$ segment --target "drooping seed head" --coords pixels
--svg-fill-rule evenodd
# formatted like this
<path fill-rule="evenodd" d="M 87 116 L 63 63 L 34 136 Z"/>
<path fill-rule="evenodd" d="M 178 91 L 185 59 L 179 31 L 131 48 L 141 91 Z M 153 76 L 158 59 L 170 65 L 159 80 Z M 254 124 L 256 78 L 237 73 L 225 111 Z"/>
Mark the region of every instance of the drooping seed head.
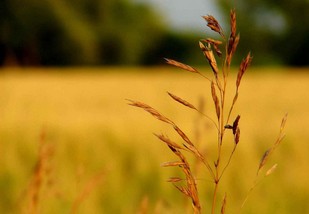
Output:
<path fill-rule="evenodd" d="M 208 16 L 202 16 L 206 21 L 207 22 L 207 26 L 212 30 L 218 33 L 223 37 L 224 37 L 224 34 L 222 28 L 217 20 L 211 15 L 206 15 Z"/>

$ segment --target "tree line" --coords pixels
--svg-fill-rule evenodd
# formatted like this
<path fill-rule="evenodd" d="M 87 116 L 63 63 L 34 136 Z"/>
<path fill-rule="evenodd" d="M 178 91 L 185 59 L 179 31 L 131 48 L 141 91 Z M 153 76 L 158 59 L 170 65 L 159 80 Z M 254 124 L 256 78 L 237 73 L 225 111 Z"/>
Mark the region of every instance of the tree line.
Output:
<path fill-rule="evenodd" d="M 25 65 L 61 66 L 102 65 L 155 65 L 163 63 L 163 57 L 168 57 L 196 65 L 201 62 L 202 57 L 198 49 L 198 41 L 203 35 L 195 33 L 174 32 L 168 28 L 162 16 L 148 6 L 140 3 L 133 3 L 129 0 L 28 0 L 21 3 L 19 0 L 1 0 L 0 7 L 0 65 L 10 64 Z M 238 0 L 236 6 L 239 29 L 242 35 L 239 55 L 243 55 L 242 51 L 251 48 L 256 61 L 263 64 L 308 65 L 309 61 L 308 49 L 309 45 L 309 1 L 296 0 L 292 2 L 285 0 L 258 0 L 252 1 Z M 218 2 L 223 14 L 229 14 L 227 10 L 232 7 L 225 0 L 219 0 Z"/>

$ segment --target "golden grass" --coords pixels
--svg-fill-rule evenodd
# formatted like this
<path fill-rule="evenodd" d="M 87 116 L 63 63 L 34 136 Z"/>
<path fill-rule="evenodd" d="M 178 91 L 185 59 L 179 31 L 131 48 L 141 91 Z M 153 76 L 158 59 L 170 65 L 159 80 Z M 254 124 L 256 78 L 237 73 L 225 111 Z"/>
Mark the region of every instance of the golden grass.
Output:
<path fill-rule="evenodd" d="M 40 210 L 44 213 L 70 213 L 74 203 L 81 196 L 93 176 L 105 169 L 104 178 L 78 207 L 79 213 L 96 213 L 100 212 L 111 213 L 135 213 L 146 196 L 148 210 L 159 210 L 158 213 L 168 213 L 175 210 L 184 214 L 183 201 L 164 181 L 176 174 L 167 170 L 162 170 L 159 164 L 171 159 L 169 152 L 165 152 L 164 145 L 158 143 L 151 133 L 166 130 L 167 126 L 158 122 L 149 123 L 147 116 L 127 106 L 125 98 L 140 99 L 161 110 L 163 115 L 168 115 L 185 130 L 194 130 L 194 122 L 183 115 L 198 115 L 183 108 L 176 109 L 177 104 L 171 102 L 167 94 L 166 99 L 161 96 L 168 91 L 175 92 L 196 107 L 201 96 L 205 99 L 205 109 L 212 109 L 212 97 L 205 81 L 190 73 L 176 72 L 172 69 L 162 68 L 134 68 L 135 73 L 125 73 L 127 69 L 80 69 L 84 71 L 73 74 L 60 69 L 50 73 L 45 73 L 35 69 L 28 71 L 19 70 L 3 72 L 0 76 L 0 114 L 1 118 L 0 129 L 1 144 L 0 169 L 0 188 L 2 199 L 0 205 L 0 213 L 19 213 L 16 207 L 31 178 L 32 170 L 37 160 L 37 148 L 40 132 L 44 128 L 47 142 L 56 150 L 53 156 L 53 170 L 49 176 L 53 179 L 52 189 L 44 190 L 46 194 L 40 196 Z M 248 201 L 244 213 L 285 213 L 309 211 L 306 199 L 309 197 L 308 176 L 309 147 L 307 143 L 309 136 L 308 127 L 309 117 L 308 86 L 309 76 L 304 72 L 286 68 L 290 73 L 277 73 L 266 67 L 265 69 L 253 69 L 245 75 L 240 93 L 241 97 L 235 107 L 242 117 L 242 141 L 235 157 L 243 163 L 238 173 L 254 178 L 257 170 L 249 168 L 256 162 L 256 168 L 265 149 L 275 140 L 282 115 L 289 111 L 289 121 L 286 128 L 286 138 L 279 150 L 270 160 L 268 169 L 278 162 L 276 173 L 271 174 L 257 188 Z M 251 184 L 244 180 L 236 181 L 229 177 L 232 193 L 228 196 L 227 213 L 234 209 L 232 204 L 239 204 Z M 202 185 L 208 182 L 206 173 L 201 173 L 197 181 Z M 234 166 L 233 161 L 226 177 L 240 166 Z M 207 121 L 205 125 L 208 132 L 215 132 Z M 210 117 L 216 118 L 216 111 L 211 111 Z M 211 143 L 207 137 L 202 137 L 201 141 Z M 213 72 L 205 67 L 198 71 Z M 174 197 L 176 202 L 171 202 L 169 197 Z M 108 70 L 119 71 L 113 74 Z M 106 72 L 98 74 L 97 70 Z M 143 124 L 137 128 L 135 124 Z"/>

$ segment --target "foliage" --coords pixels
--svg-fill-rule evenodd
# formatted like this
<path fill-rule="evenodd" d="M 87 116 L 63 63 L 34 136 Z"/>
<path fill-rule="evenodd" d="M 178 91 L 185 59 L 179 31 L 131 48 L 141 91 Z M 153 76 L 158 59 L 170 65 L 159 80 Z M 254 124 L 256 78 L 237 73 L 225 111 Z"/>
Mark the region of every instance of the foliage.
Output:
<path fill-rule="evenodd" d="M 252 47 L 256 61 L 260 61 L 266 64 L 274 63 L 298 66 L 308 65 L 309 59 L 309 55 L 307 50 L 309 47 L 309 43 L 308 39 L 309 35 L 309 2 L 301 0 L 291 1 L 285 0 L 281 1 L 277 0 L 259 0 L 249 1 L 241 0 L 236 2 L 236 8 L 238 15 L 238 20 L 242 30 L 240 47 L 240 51 L 243 55 L 247 46 Z M 220 0 L 219 3 L 224 15 L 228 11 L 231 5 L 228 1 Z"/>
<path fill-rule="evenodd" d="M 59 1 L 49 0 L 40 1 L 36 0 L 30 0 L 24 3 L 22 8 L 18 0 L 13 0 L 9 1 L 5 0 L 0 3 L 2 9 L 0 23 L 1 29 L 0 33 L 1 55 L 2 64 L 6 57 L 14 58 L 20 64 L 67 65 L 104 64 L 129 64 L 140 63 L 141 56 L 149 51 L 151 47 L 155 46 L 158 36 L 162 33 L 163 29 L 160 19 L 154 12 L 144 5 L 136 5 L 127 0 L 106 0 L 102 1 L 94 0 L 89 1 L 85 0 L 74 1 L 70 0 Z"/>

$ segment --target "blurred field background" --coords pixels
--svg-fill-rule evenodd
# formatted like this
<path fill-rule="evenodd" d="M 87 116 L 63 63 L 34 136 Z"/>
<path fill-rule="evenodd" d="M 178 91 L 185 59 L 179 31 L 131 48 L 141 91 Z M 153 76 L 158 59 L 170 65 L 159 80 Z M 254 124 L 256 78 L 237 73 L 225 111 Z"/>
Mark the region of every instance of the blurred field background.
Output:
<path fill-rule="evenodd" d="M 203 149 L 207 149 L 210 154 L 215 143 L 214 130 L 209 122 L 201 119 L 198 115 L 178 105 L 166 95 L 167 90 L 197 105 L 203 105 L 205 112 L 214 117 L 209 85 L 198 76 L 166 67 L 163 58 L 171 58 L 201 68 L 209 77 L 211 72 L 198 46 L 198 39 L 217 36 L 207 30 L 202 15 L 213 15 L 220 21 L 224 29 L 229 28 L 229 8 L 236 8 L 239 30 L 241 38 L 233 66 L 235 71 L 241 60 L 250 50 L 254 58 L 252 68 L 245 74 L 234 116 L 241 114 L 241 142 L 220 189 L 219 200 L 228 192 L 227 213 L 239 213 L 238 209 L 253 181 L 261 157 L 265 151 L 276 139 L 282 117 L 288 112 L 288 117 L 285 140 L 273 156 L 268 167 L 275 163 L 279 164 L 275 173 L 263 180 L 250 197 L 242 213 L 308 213 L 309 180 L 308 175 L 309 147 L 308 111 L 309 51 L 309 10 L 308 1 L 297 0 L 293 1 L 239 0 L 232 6 L 230 1 L 140 0 L 42 0 L 29 0 L 22 5 L 18 0 L 1 0 L 0 8 L 0 213 L 187 213 L 191 212 L 190 205 L 174 187 L 165 181 L 170 177 L 178 175 L 178 171 L 160 167 L 161 163 L 175 159 L 166 147 L 154 137 L 152 133 L 167 134 L 172 138 L 176 137 L 171 129 L 140 110 L 128 106 L 126 99 L 140 100 L 154 107 L 177 123 Z M 212 186 L 206 173 L 197 168 L 197 178 L 205 214 L 209 211 Z M 236 75 L 232 71 L 231 78 Z"/>
<path fill-rule="evenodd" d="M 50 172 L 46 176 L 39 198 L 40 213 L 70 213 L 74 202 L 91 180 L 103 171 L 102 178 L 79 205 L 78 213 L 137 213 L 147 197 L 149 213 L 184 213 L 185 201 L 177 190 L 165 180 L 177 174 L 174 170 L 163 168 L 159 165 L 166 161 L 174 160 L 168 149 L 151 134 L 154 132 L 172 135 L 172 130 L 141 111 L 128 106 L 125 99 L 129 98 L 142 100 L 152 105 L 171 118 L 194 139 L 197 125 L 201 127 L 202 147 L 210 148 L 215 142 L 214 134 L 207 120 L 198 122 L 198 115 L 176 104 L 168 98 L 165 91 L 171 91 L 197 104 L 202 97 L 205 101 L 205 111 L 214 116 L 208 83 L 194 75 L 165 68 L 125 68 L 133 72 L 123 74 L 124 70 L 117 68 L 75 69 L 74 73 L 61 69 L 53 69 L 46 73 L 44 69 L 31 69 L 26 71 L 18 69 L 6 69 L 0 76 L 1 99 L 0 103 L 1 115 L 0 133 L 1 139 L 1 152 L 0 183 L 1 199 L 0 208 L 2 213 L 19 213 L 28 206 L 29 201 L 24 194 L 31 179 L 38 153 L 40 135 L 43 129 L 46 136 L 46 142 L 54 148 L 54 154 L 50 158 Z M 265 150 L 273 143 L 277 136 L 281 119 L 285 113 L 289 113 L 285 140 L 272 158 L 271 163 L 279 163 L 278 168 L 274 174 L 264 180 L 250 197 L 244 213 L 278 213 L 307 212 L 309 208 L 307 201 L 309 192 L 308 185 L 308 118 L 308 107 L 307 96 L 309 75 L 303 70 L 280 69 L 281 73 L 276 73 L 276 69 L 252 69 L 245 77 L 241 90 L 240 98 L 235 113 L 241 113 L 241 143 L 221 189 L 228 192 L 228 209 L 232 214 L 240 204 L 254 177 L 260 158 Z M 198 183 L 205 188 L 200 191 L 202 195 L 211 193 L 212 185 L 206 175 L 201 174 Z M 206 210 L 209 205 L 205 197 L 203 204 Z"/>

